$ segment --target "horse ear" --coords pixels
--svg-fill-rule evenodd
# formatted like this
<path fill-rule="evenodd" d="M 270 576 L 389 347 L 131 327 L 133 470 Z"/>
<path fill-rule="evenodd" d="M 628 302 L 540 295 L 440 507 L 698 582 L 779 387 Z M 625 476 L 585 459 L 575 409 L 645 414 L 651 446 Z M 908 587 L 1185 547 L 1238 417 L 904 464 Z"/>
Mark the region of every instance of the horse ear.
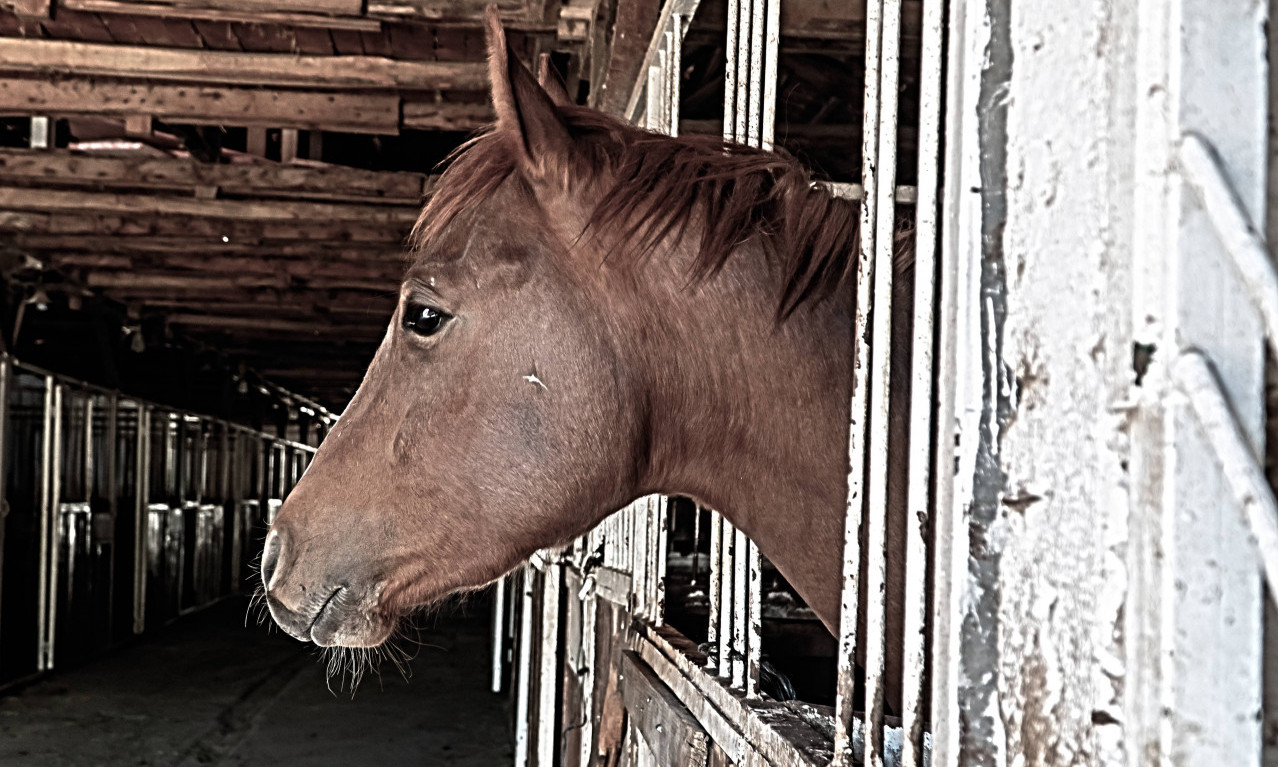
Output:
<path fill-rule="evenodd" d="M 508 49 L 504 30 L 499 20 L 495 3 L 486 8 L 488 55 L 493 105 L 497 116 L 497 131 L 511 136 L 526 170 L 539 177 L 549 177 L 556 163 L 567 157 L 571 147 L 571 137 L 551 98 L 533 77 L 531 73 Z"/>
<path fill-rule="evenodd" d="M 551 66 L 550 53 L 541 53 L 539 58 L 538 75 L 538 82 L 556 106 L 571 105 L 572 101 L 568 95 L 566 90 L 556 71 Z"/>

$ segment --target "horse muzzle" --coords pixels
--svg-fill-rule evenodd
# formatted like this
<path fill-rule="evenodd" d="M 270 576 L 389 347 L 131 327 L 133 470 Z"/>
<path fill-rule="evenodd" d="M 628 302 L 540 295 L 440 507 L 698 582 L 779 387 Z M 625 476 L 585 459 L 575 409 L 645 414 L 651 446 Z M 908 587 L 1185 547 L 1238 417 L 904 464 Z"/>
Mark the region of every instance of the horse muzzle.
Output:
<path fill-rule="evenodd" d="M 388 639 L 394 624 L 377 610 L 381 584 L 359 584 L 349 579 L 323 578 L 308 586 L 305 582 L 296 583 L 296 560 L 285 570 L 280 562 L 289 562 L 282 556 L 286 546 L 286 536 L 274 529 L 268 538 L 262 561 L 262 575 L 267 604 L 273 619 L 286 633 L 300 640 L 314 642 L 317 646 L 373 647 Z"/>

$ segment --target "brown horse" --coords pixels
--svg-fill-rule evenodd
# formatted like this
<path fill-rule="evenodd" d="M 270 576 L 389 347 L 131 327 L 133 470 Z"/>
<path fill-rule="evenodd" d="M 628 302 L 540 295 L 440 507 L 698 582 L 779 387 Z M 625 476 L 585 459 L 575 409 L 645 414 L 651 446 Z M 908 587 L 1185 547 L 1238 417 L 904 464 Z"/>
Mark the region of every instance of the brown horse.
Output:
<path fill-rule="evenodd" d="M 857 207 L 812 184 L 803 168 L 785 156 L 701 138 L 673 138 L 642 131 L 594 111 L 553 99 L 506 47 L 504 32 L 490 12 L 488 45 L 496 126 L 461 148 L 421 215 L 399 304 L 360 389 L 275 519 L 261 567 L 271 614 L 288 633 L 323 646 L 372 647 L 387 640 L 401 615 L 449 594 L 490 583 L 541 548 L 569 541 L 636 497 L 652 493 L 685 495 L 718 510 L 750 536 L 832 630 L 838 628 L 846 487 Z M 899 635 L 899 604 L 889 600 L 889 633 Z"/>

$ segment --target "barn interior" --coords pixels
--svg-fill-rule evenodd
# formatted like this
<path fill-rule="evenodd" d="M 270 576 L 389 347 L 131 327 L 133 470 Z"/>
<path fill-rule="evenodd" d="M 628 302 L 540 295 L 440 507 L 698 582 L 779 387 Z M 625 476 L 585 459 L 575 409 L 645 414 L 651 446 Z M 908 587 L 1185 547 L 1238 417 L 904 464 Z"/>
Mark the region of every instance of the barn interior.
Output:
<path fill-rule="evenodd" d="M 395 731 L 395 706 L 419 706 L 437 719 L 413 727 L 415 740 L 387 736 L 388 751 L 479 765 L 507 758 L 509 681 L 488 678 L 485 600 L 421 627 L 413 678 L 405 683 L 391 660 L 382 664 L 382 685 L 366 680 L 358 695 L 327 698 L 324 663 L 308 648 L 245 620 L 257 554 L 272 516 L 355 391 L 386 327 L 406 262 L 404 241 L 447 155 L 491 120 L 480 0 L 3 0 L 0 13 L 0 351 L 3 355 L 3 528 L 0 550 L 0 763 L 107 763 L 133 748 L 155 764 L 247 764 L 267 746 L 260 727 L 295 732 L 304 763 L 352 763 L 340 744 L 360 739 L 322 723 L 359 715 L 360 733 Z M 781 12 L 776 144 L 826 179 L 850 189 L 860 176 L 866 8 L 862 2 L 787 0 Z M 503 0 L 497 4 L 512 46 L 529 64 L 545 53 L 576 101 L 625 118 L 662 8 L 660 0 Z M 765 655 L 803 701 L 833 703 L 835 642 L 779 575 L 771 572 L 764 621 Z M 705 0 L 693 16 L 682 51 L 680 133 L 722 134 L 727 3 Z M 706 512 L 682 502 L 672 510 L 667 620 L 694 642 L 705 641 Z M 904 5 L 899 181 L 911 185 L 918 100 L 919 3 Z M 283 709 L 322 694 L 328 708 L 304 726 Z M 87 738 L 59 738 L 37 721 L 72 722 Z M 170 721 L 147 705 L 188 710 L 181 726 Z M 188 682 L 173 699 L 151 695 L 180 677 Z M 152 721 L 170 728 L 171 738 L 147 733 Z M 449 705 L 439 690 L 467 690 Z"/>

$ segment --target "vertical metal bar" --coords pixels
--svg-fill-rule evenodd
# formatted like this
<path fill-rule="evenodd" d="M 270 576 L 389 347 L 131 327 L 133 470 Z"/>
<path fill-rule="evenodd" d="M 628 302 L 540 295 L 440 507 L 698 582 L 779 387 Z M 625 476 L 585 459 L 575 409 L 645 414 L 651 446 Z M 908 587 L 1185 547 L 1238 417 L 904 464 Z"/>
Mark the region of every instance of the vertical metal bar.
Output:
<path fill-rule="evenodd" d="M 721 654 L 718 650 L 719 641 L 726 641 L 726 637 L 721 639 L 719 631 L 721 620 L 720 604 L 722 584 L 721 562 L 722 558 L 722 529 L 718 512 L 708 510 L 708 521 L 710 538 L 707 587 L 708 613 L 707 642 L 712 649 L 707 659 L 707 670 L 718 671 L 722 669 L 719 660 Z M 698 508 L 698 518 L 701 512 Z"/>
<path fill-rule="evenodd" d="M 115 624 L 116 582 L 116 566 L 118 554 L 118 547 L 115 542 L 114 531 L 118 519 L 119 511 L 118 503 L 119 491 L 117 478 L 118 454 L 118 394 L 112 392 L 107 397 L 106 433 L 104 437 L 105 453 L 105 495 L 112 521 L 113 539 L 109 549 L 108 580 L 109 578 L 108 623 L 112 628 Z"/>
<path fill-rule="evenodd" d="M 761 672 L 762 638 L 762 565 L 760 552 L 753 541 L 747 541 L 747 558 L 748 580 L 746 584 L 747 600 L 745 639 L 747 651 L 744 659 L 745 667 L 745 682 L 744 689 L 747 697 L 758 697 Z"/>
<path fill-rule="evenodd" d="M 48 642 L 48 624 L 47 619 L 50 589 L 49 580 L 49 560 L 50 520 L 52 516 L 50 474 L 53 463 L 53 442 L 54 383 L 51 376 L 46 376 L 43 409 L 40 473 L 40 509 L 37 586 L 37 669 L 46 670 L 46 650 Z"/>
<path fill-rule="evenodd" d="M 760 145 L 763 149 L 772 151 L 775 135 L 775 115 L 777 95 L 777 83 L 779 50 L 780 10 L 781 0 L 763 0 L 766 4 L 764 35 L 764 63 L 763 78 L 761 138 Z"/>
<path fill-rule="evenodd" d="M 84 500 L 90 500 L 94 493 L 94 468 L 93 423 L 94 409 L 93 398 L 90 393 L 85 392 L 85 400 L 83 405 L 85 426 L 83 436 L 84 457 L 83 474 Z"/>
<path fill-rule="evenodd" d="M 596 645 L 598 600 L 592 593 L 587 595 L 582 607 L 582 661 L 580 665 L 585 672 L 582 677 L 581 711 L 582 717 L 579 766 L 584 767 L 590 766 L 593 747 L 594 731 L 594 690 L 596 674 Z"/>
<path fill-rule="evenodd" d="M 13 371 L 11 362 L 6 355 L 0 358 L 0 499 L 7 498 L 8 463 L 10 456 L 9 425 L 10 427 L 9 410 L 11 379 Z M 3 635 L 3 586 L 5 539 L 5 522 L 0 518 L 0 635 Z"/>
<path fill-rule="evenodd" d="M 746 123 L 746 143 L 754 147 L 761 147 L 762 88 L 761 77 L 765 65 L 764 54 L 764 36 L 765 4 L 769 4 L 769 0 L 751 0 L 749 47 L 750 45 L 747 90 L 748 113 Z"/>
<path fill-rule="evenodd" d="M 750 103 L 749 87 L 751 79 L 750 72 L 751 59 L 750 54 L 751 35 L 750 31 L 751 13 L 751 0 L 729 0 L 738 4 L 736 42 L 737 40 L 736 69 L 736 92 L 734 102 L 735 109 L 733 135 L 735 141 L 745 144 L 748 134 Z"/>
<path fill-rule="evenodd" d="M 517 668 L 518 678 L 516 697 L 515 730 L 515 746 L 514 767 L 526 767 L 529 763 L 529 746 L 531 679 L 531 656 L 534 567 L 530 564 L 524 567 L 521 579 L 521 583 L 523 595 L 520 618 L 519 651 Z"/>
<path fill-rule="evenodd" d="M 665 606 L 667 561 L 669 537 L 670 513 L 668 501 L 664 496 L 654 496 L 654 506 L 657 524 L 656 572 L 653 614 L 653 621 L 655 625 L 663 625 Z"/>
<path fill-rule="evenodd" d="M 727 17 L 725 47 L 725 75 L 723 133 L 724 141 L 735 141 L 737 136 L 736 125 L 737 69 L 738 52 L 739 0 L 727 0 Z"/>
<path fill-rule="evenodd" d="M 493 598 L 492 623 L 492 657 L 491 684 L 490 688 L 493 693 L 500 693 L 503 685 L 504 648 L 503 633 L 506 584 L 506 575 L 497 580 Z"/>
<path fill-rule="evenodd" d="M 33 149 L 49 149 L 53 142 L 53 132 L 51 128 L 51 119 L 46 116 L 32 116 L 30 120 L 29 147 Z"/>
<path fill-rule="evenodd" d="M 720 558 L 717 564 L 720 580 L 719 598 L 718 657 L 717 669 L 720 676 L 731 678 L 733 667 L 731 662 L 734 632 L 734 614 L 733 605 L 734 583 L 733 550 L 735 546 L 735 535 L 732 525 L 720 515 L 719 520 L 720 534 Z"/>
<path fill-rule="evenodd" d="M 679 136 L 679 130 L 681 89 L 682 45 L 685 28 L 685 17 L 680 14 L 672 14 L 671 19 L 672 30 L 667 31 L 667 83 L 669 123 L 667 133 L 672 136 Z"/>
<path fill-rule="evenodd" d="M 869 451 L 867 557 L 865 691 L 866 711 L 864 735 L 867 767 L 878 767 L 883 761 L 884 674 L 885 666 L 885 616 L 887 485 L 889 470 L 891 355 L 896 166 L 900 22 L 900 0 L 883 0 L 881 17 L 879 143 L 874 160 L 877 169 L 876 196 L 865 200 L 876 207 L 873 333 L 870 349 L 871 363 Z"/>
<path fill-rule="evenodd" d="M 869 368 L 864 340 L 870 319 L 872 305 L 871 280 L 876 229 L 877 163 L 879 125 L 880 49 L 882 26 L 882 0 L 868 0 L 866 11 L 866 67 L 864 94 L 862 160 L 861 249 L 858 255 L 855 326 L 853 333 L 853 385 L 849 431 L 849 466 L 840 626 L 839 667 L 836 695 L 835 766 L 845 767 L 851 763 L 852 697 L 854 682 L 860 583 L 861 544 L 861 521 L 865 496 L 865 456 L 867 437 Z"/>
<path fill-rule="evenodd" d="M 136 499 L 134 511 L 134 569 L 133 573 L 134 601 L 133 632 L 138 635 L 145 630 L 146 570 L 146 556 L 145 549 L 147 517 L 147 508 L 150 501 L 151 445 L 151 406 L 139 403 L 137 420 L 136 473 Z"/>
<path fill-rule="evenodd" d="M 62 407 L 65 394 L 65 385 L 55 383 L 51 376 L 47 379 L 53 386 L 51 466 L 48 473 L 49 489 L 49 571 L 47 629 L 45 640 L 45 670 L 52 669 L 54 665 L 57 617 L 57 599 L 59 576 L 59 563 L 61 543 L 61 516 L 59 508 L 61 499 L 62 435 Z"/>
<path fill-rule="evenodd" d="M 538 714 L 537 767 L 555 767 L 555 755 L 558 751 L 556 739 L 558 718 L 558 712 L 556 708 L 559 677 L 559 661 L 558 656 L 560 592 L 562 564 L 556 560 L 548 561 L 543 572 L 540 669 L 538 685 Z"/>
<path fill-rule="evenodd" d="M 745 533 L 738 529 L 734 533 L 734 542 L 732 550 L 733 582 L 732 607 L 732 630 L 731 685 L 744 690 L 747 652 L 747 640 L 749 573 L 749 554 L 750 542 Z"/>
<path fill-rule="evenodd" d="M 663 88 L 662 84 L 664 79 L 663 70 L 665 55 L 664 51 L 658 51 L 653 65 L 649 66 L 646 73 L 647 80 L 645 118 L 644 116 L 645 127 L 654 131 L 664 132 Z"/>
<path fill-rule="evenodd" d="M 945 0 L 924 0 L 920 79 L 920 121 L 918 151 L 918 196 L 916 202 L 911 404 L 909 445 L 904 597 L 902 711 L 903 743 L 901 753 L 901 767 L 917 767 L 923 763 L 923 686 L 926 658 L 924 640 L 927 605 L 925 586 L 927 563 L 928 518 L 932 518 L 929 493 L 933 455 L 932 430 L 933 353 L 937 249 L 939 230 L 939 161 L 943 26 L 945 15 Z"/>

